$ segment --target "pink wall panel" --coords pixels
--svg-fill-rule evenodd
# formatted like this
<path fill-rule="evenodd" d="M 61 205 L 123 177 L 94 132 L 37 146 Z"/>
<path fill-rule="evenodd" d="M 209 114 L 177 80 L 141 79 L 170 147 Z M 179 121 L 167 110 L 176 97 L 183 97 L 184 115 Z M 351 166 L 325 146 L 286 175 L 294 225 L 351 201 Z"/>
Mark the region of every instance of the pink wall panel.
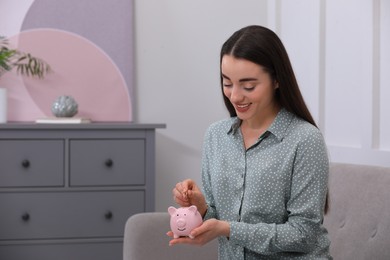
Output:
<path fill-rule="evenodd" d="M 122 75 L 115 64 L 112 61 L 102 50 L 92 43 L 84 38 L 75 34 L 63 31 L 50 29 L 39 29 L 23 32 L 14 40 L 18 40 L 18 49 L 31 53 L 42 58 L 49 63 L 53 71 L 42 80 L 36 79 L 29 77 L 22 77 L 24 85 L 29 95 L 43 115 L 47 116 L 51 115 L 51 105 L 58 96 L 63 95 L 69 95 L 75 98 L 79 105 L 79 112 L 78 116 L 91 118 L 94 121 L 125 121 L 129 120 L 131 111 L 131 104 L 127 87 Z M 10 120 L 17 121 L 19 114 L 14 112 L 10 114 Z M 28 108 L 24 113 L 28 114 Z M 12 93 L 12 89 L 8 90 Z"/>
<path fill-rule="evenodd" d="M 35 0 L 26 15 L 19 35 L 12 37 L 12 41 L 18 49 L 28 52 L 45 60 L 51 65 L 53 72 L 42 80 L 18 76 L 14 73 L 8 73 L 0 79 L 1 86 L 7 86 L 9 95 L 8 121 L 33 121 L 39 117 L 51 116 L 50 108 L 55 99 L 60 95 L 71 95 L 76 99 L 79 105 L 79 116 L 87 117 L 95 121 L 132 121 L 133 62 L 133 22 L 132 15 L 133 5 L 132 0 L 101 1 L 87 0 L 82 1 L 76 0 Z"/>

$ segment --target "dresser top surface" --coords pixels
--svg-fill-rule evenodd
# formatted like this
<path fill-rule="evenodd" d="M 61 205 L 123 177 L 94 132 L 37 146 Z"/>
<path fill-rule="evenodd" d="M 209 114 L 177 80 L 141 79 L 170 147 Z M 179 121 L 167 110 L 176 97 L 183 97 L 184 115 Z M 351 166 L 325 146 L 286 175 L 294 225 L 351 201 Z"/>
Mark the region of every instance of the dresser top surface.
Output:
<path fill-rule="evenodd" d="M 82 123 L 48 123 L 22 122 L 9 122 L 4 124 L 0 124 L 0 130 L 4 129 L 9 130 L 13 130 L 11 129 L 17 130 L 34 129 L 39 130 L 46 129 L 44 130 L 67 129 L 151 129 L 164 128 L 167 126 L 162 123 L 149 123 L 127 122 L 104 122 Z"/>

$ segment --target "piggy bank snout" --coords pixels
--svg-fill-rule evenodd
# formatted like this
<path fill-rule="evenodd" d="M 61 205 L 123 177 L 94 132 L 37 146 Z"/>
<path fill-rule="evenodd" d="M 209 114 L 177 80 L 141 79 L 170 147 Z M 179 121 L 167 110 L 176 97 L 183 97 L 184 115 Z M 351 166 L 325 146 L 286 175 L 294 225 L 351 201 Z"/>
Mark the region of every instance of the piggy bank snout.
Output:
<path fill-rule="evenodd" d="M 177 219 L 176 223 L 179 228 L 182 228 L 186 226 L 186 220 L 184 218 L 181 218 Z"/>

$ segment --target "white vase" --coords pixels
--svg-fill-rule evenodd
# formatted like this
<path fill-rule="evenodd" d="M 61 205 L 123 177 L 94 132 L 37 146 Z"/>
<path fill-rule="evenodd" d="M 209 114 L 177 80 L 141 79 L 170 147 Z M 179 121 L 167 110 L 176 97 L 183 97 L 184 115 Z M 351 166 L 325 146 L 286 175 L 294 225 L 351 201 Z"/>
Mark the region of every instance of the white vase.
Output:
<path fill-rule="evenodd" d="M 0 123 L 7 123 L 7 89 L 5 88 L 0 88 Z"/>

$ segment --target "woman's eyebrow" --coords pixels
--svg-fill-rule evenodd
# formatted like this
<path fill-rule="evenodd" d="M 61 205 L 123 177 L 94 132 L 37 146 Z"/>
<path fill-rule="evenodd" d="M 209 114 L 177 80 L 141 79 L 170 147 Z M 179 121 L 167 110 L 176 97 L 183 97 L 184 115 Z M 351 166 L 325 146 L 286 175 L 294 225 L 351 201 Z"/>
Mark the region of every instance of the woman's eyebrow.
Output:
<path fill-rule="evenodd" d="M 238 81 L 240 82 L 245 82 L 252 81 L 256 81 L 259 79 L 255 78 L 243 78 Z M 231 80 L 230 78 L 222 73 L 222 76 L 224 79 Z"/>
<path fill-rule="evenodd" d="M 259 79 L 255 78 L 242 78 L 244 79 L 240 79 L 239 82 L 245 82 L 252 81 L 256 81 Z"/>
<path fill-rule="evenodd" d="M 221 74 L 224 79 L 230 80 L 231 79 L 222 73 Z"/>

